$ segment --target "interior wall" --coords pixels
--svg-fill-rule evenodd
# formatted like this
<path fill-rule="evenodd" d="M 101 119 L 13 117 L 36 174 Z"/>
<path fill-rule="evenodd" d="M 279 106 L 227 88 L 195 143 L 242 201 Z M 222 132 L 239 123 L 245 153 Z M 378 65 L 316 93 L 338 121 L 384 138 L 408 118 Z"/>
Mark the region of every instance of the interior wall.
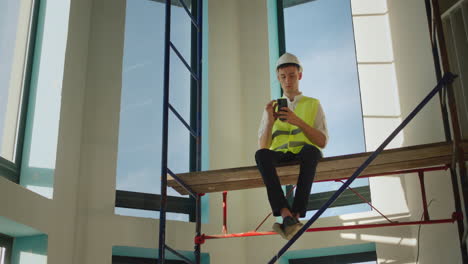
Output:
<path fill-rule="evenodd" d="M 406 116 L 436 85 L 436 81 L 425 8 L 425 4 L 423 0 L 414 1 L 394 0 L 388 2 L 390 23 L 394 50 L 396 72 L 398 83 L 398 90 L 401 107 L 402 117 Z M 456 224 L 446 224 L 442 225 L 430 225 L 421 227 L 419 245 L 420 263 L 461 263 L 457 229 Z M 403 131 L 404 138 L 403 145 L 406 146 L 445 141 L 439 100 L 437 95 Z M 454 211 L 453 195 L 449 172 L 442 171 L 438 172 L 426 173 L 425 180 L 428 204 L 430 203 L 429 211 L 431 219 L 449 218 Z M 422 212 L 420 185 L 416 174 L 407 175 L 404 182 L 406 198 L 411 214 L 411 219 L 420 221 Z M 413 234 L 418 237 L 418 226 L 413 226 Z"/>
<path fill-rule="evenodd" d="M 386 1 L 381 0 L 377 1 L 352 1 L 353 20 L 355 37 L 356 49 L 363 114 L 366 147 L 366 151 L 375 151 L 391 133 L 401 122 L 400 103 L 395 68 L 393 49 L 391 38 L 388 9 Z M 369 183 L 373 205 L 384 214 L 389 215 L 408 214 L 408 208 L 406 203 L 401 176 L 397 175 L 369 178 Z M 402 146 L 403 136 L 400 132 L 384 149 L 398 148 Z M 379 256 L 381 247 L 377 247 Z M 392 203 L 387 202 L 391 196 Z"/>
<path fill-rule="evenodd" d="M 209 65 L 208 74 L 210 91 L 209 96 L 210 118 L 209 122 L 210 132 L 210 169 L 232 168 L 245 165 L 245 159 L 238 157 L 243 157 L 244 147 L 239 140 L 244 130 L 242 116 L 245 111 L 245 107 L 241 84 L 241 52 L 240 29 L 239 24 L 241 19 L 239 15 L 240 9 L 239 1 L 219 0 L 221 1 L 208 1 L 209 31 Z M 212 263 L 239 263 L 245 261 L 244 247 L 240 240 L 232 240 L 228 241 L 208 241 L 201 247 L 208 252 Z M 203 233 L 221 234 L 222 222 L 222 193 L 211 193 L 210 198 L 210 211 L 209 224 L 203 226 Z M 229 232 L 238 232 L 243 229 L 245 222 L 244 212 L 240 208 L 244 203 L 244 195 L 234 195 L 228 194 L 229 215 L 235 216 L 235 220 L 229 222 Z"/>

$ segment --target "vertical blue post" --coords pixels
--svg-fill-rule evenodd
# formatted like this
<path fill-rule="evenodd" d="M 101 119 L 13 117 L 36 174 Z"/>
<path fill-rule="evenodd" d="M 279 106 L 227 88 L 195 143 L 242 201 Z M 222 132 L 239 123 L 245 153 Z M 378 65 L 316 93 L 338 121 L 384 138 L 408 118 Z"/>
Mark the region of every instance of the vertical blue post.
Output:
<path fill-rule="evenodd" d="M 171 6 L 171 0 L 166 0 L 165 19 L 165 35 L 164 58 L 164 80 L 163 87 L 164 91 L 163 100 L 163 112 L 162 145 L 161 168 L 161 201 L 160 216 L 159 239 L 159 247 L 158 264 L 165 264 L 165 245 L 166 223 L 167 192 L 167 175 L 168 137 L 168 125 L 169 103 L 169 82 L 170 74 L 169 76 L 170 67 L 170 38 Z"/>
<path fill-rule="evenodd" d="M 198 80 L 197 85 L 197 124 L 196 122 L 197 129 L 197 133 L 198 139 L 197 137 L 196 152 L 197 152 L 196 157 L 197 157 L 196 168 L 197 171 L 201 171 L 201 160 L 202 152 L 201 148 L 202 144 L 202 137 L 201 139 L 202 131 L 202 54 L 203 30 L 202 32 L 203 24 L 203 0 L 197 0 L 197 23 L 198 27 L 197 38 L 197 76 Z"/>
<path fill-rule="evenodd" d="M 197 86 L 197 118 L 196 125 L 197 129 L 196 150 L 196 171 L 201 171 L 202 159 L 202 148 L 201 150 L 202 142 L 202 99 L 202 54 L 203 30 L 202 32 L 203 24 L 203 0 L 197 0 L 197 23 L 198 27 L 197 36 L 197 79 L 198 77 Z M 201 200 L 203 198 L 199 195 L 197 195 L 196 202 L 196 236 L 201 236 Z M 201 264 L 201 244 L 195 244 L 195 259 L 197 264 Z"/>

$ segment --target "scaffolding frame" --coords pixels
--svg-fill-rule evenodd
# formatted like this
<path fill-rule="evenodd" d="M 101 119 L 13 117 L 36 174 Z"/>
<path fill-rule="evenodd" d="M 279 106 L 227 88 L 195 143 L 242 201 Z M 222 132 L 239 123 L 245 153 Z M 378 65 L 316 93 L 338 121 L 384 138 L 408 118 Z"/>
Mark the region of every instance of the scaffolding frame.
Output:
<path fill-rule="evenodd" d="M 171 14 L 172 0 L 166 0 L 165 9 L 164 71 L 163 90 L 164 90 L 163 101 L 162 140 L 161 173 L 161 204 L 160 209 L 159 232 L 158 264 L 165 264 L 165 254 L 167 250 L 179 257 L 183 261 L 187 263 L 193 263 L 190 259 L 181 254 L 166 244 L 166 223 L 167 201 L 167 182 L 168 174 L 178 181 L 180 185 L 184 187 L 195 200 L 196 207 L 195 211 L 196 225 L 196 236 L 201 235 L 201 195 L 194 192 L 168 168 L 168 132 L 169 109 L 188 130 L 195 141 L 196 160 L 195 167 L 195 171 L 201 171 L 201 120 L 202 116 L 201 105 L 202 100 L 201 96 L 202 84 L 202 44 L 203 0 L 192 0 L 192 8 L 196 13 L 195 17 L 187 6 L 184 0 L 177 0 L 184 9 L 191 20 L 192 28 L 196 28 L 196 49 L 197 53 L 194 65 L 190 66 L 176 47 L 171 40 Z M 192 80 L 196 82 L 196 91 L 195 93 L 196 107 L 195 129 L 185 120 L 169 102 L 170 58 L 170 53 L 171 49 L 175 53 L 191 74 Z M 201 249 L 199 244 L 195 244 L 194 252 L 196 264 L 201 262 Z M 192 66 L 196 66 L 194 70 Z"/>
<path fill-rule="evenodd" d="M 424 178 L 426 172 L 445 170 L 449 169 L 449 166 L 443 165 L 445 166 L 439 166 L 416 169 L 403 170 L 373 174 L 360 175 L 358 178 L 367 178 L 383 176 L 406 174 L 413 174 L 417 172 L 421 190 L 421 198 L 423 213 L 422 217 L 420 221 L 408 221 L 404 222 L 394 221 L 391 220 L 357 192 L 349 186 L 347 187 L 365 203 L 366 203 L 383 218 L 376 221 L 385 220 L 389 223 L 359 224 L 344 226 L 332 226 L 313 228 L 309 228 L 304 232 L 316 232 L 323 231 L 346 230 L 394 226 L 411 225 L 421 225 L 447 223 L 452 223 L 462 218 L 461 214 L 457 212 L 453 212 L 450 218 L 443 219 L 431 220 L 429 216 L 428 207 Z M 223 215 L 222 235 L 203 235 L 196 240 L 202 243 L 209 239 L 232 238 L 271 235 L 277 235 L 277 232 L 258 232 L 258 230 L 263 224 L 272 214 L 268 214 L 254 230 L 242 233 L 233 233 L 229 234 L 227 231 L 227 192 L 223 192 L 223 201 L 222 205 Z M 342 179 L 323 180 L 319 182 L 332 181 L 344 183 Z M 288 192 L 287 196 L 289 196 L 294 188 Z"/>
<path fill-rule="evenodd" d="M 456 77 L 450 71 L 439 9 L 438 0 L 425 0 L 427 15 L 435 68 L 438 83 L 432 90 L 391 134 L 343 184 L 336 192 L 293 237 L 279 251 L 268 263 L 275 263 L 304 232 L 337 230 L 376 227 L 395 225 L 445 223 L 457 221 L 463 263 L 468 263 L 468 257 L 466 247 L 466 242 L 468 235 L 464 227 L 463 218 L 468 210 L 468 204 L 462 210 L 456 164 L 460 173 L 460 180 L 463 200 L 468 202 L 468 181 L 458 116 L 452 85 L 451 84 Z M 320 216 L 384 149 L 389 143 L 437 93 L 439 95 L 445 133 L 447 141 L 451 141 L 451 132 L 453 133 L 454 159 L 450 167 L 456 211 L 450 219 L 430 220 L 427 210 L 427 203 L 423 194 L 424 221 L 417 221 L 402 223 L 390 223 L 341 227 L 309 228 Z M 183 0 L 178 0 L 187 13 L 197 31 L 197 41 L 196 71 L 188 64 L 172 42 L 170 37 L 171 27 L 171 0 L 166 0 L 165 17 L 164 75 L 163 117 L 162 136 L 161 179 L 161 205 L 160 209 L 158 263 L 165 264 L 165 250 L 170 251 L 186 263 L 195 263 L 167 245 L 165 240 L 166 230 L 167 182 L 168 173 L 196 200 L 196 231 L 194 253 L 196 264 L 201 263 L 201 245 L 209 238 L 225 238 L 227 234 L 227 219 L 223 221 L 223 237 L 208 237 L 201 234 L 201 198 L 204 194 L 196 193 L 167 167 L 168 159 L 168 118 L 170 109 L 190 132 L 191 136 L 195 139 L 196 153 L 196 171 L 201 171 L 201 101 L 202 79 L 202 29 L 203 13 L 202 0 L 194 1 L 196 5 L 196 16 L 193 16 Z M 169 102 L 170 54 L 171 48 L 190 72 L 193 79 L 196 83 L 196 92 L 197 112 L 195 128 L 189 125 Z M 243 236 L 264 235 L 277 234 L 272 232 L 256 232 Z M 450 130 L 446 102 L 447 97 L 451 120 L 452 130 Z M 227 204 L 223 203 L 223 210 L 227 215 Z M 422 185 L 422 191 L 424 192 L 422 175 L 419 174 Z M 224 200 L 228 193 L 223 193 Z"/>

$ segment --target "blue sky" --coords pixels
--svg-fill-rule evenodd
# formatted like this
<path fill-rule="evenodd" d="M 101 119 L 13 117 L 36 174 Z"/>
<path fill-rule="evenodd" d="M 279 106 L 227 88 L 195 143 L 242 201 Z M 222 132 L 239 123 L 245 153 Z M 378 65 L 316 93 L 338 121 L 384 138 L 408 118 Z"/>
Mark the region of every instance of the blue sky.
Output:
<path fill-rule="evenodd" d="M 286 50 L 298 56 L 303 66 L 303 78 L 300 83 L 300 89 L 304 95 L 316 98 L 320 100 L 326 116 L 329 135 L 329 143 L 323 151 L 324 156 L 334 156 L 364 152 L 365 148 L 360 92 L 358 78 L 350 0 L 319 0 L 287 8 L 284 11 Z M 366 210 L 370 209 L 368 205 L 354 205 L 337 208 L 329 208 L 322 216 L 329 216 Z M 314 183 L 312 190 L 313 193 L 329 191 L 338 189 L 343 183 L 331 182 Z M 359 186 L 368 185 L 368 179 L 357 179 L 351 186 L 355 187 Z M 310 218 L 314 211 L 310 211 L 306 217 Z"/>
<path fill-rule="evenodd" d="M 117 172 L 117 189 L 149 193 L 160 193 L 162 119 L 164 39 L 164 4 L 153 1 L 134 1 L 127 1 L 123 66 L 122 83 L 122 91 Z M 185 172 L 189 171 L 189 132 L 170 112 L 169 125 L 169 142 L 168 167 L 175 173 Z M 170 102 L 185 119 L 189 123 L 190 89 L 190 73 L 176 56 L 175 52 L 171 52 Z M 171 40 L 188 62 L 190 62 L 190 38 L 191 22 L 184 10 L 180 7 L 172 6 L 172 18 Z M 158 212 L 125 209 L 119 208 L 116 213 L 152 217 L 158 217 Z M 181 196 L 171 189 L 167 189 L 170 195 Z M 178 218 L 171 215 L 170 218 Z"/>
<path fill-rule="evenodd" d="M 284 10 L 285 26 L 286 50 L 297 55 L 303 64 L 304 68 L 303 78 L 300 84 L 300 88 L 304 94 L 319 99 L 325 112 L 327 120 L 330 140 L 328 145 L 324 150 L 324 156 L 334 156 L 361 152 L 365 150 L 360 96 L 350 4 L 350 0 L 319 0 L 288 8 Z"/>

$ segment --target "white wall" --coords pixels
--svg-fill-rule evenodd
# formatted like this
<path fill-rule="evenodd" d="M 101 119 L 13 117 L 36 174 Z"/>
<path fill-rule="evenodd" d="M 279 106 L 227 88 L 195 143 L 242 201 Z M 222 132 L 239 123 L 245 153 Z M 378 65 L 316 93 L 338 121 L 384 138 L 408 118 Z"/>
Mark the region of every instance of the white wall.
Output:
<path fill-rule="evenodd" d="M 406 116 L 422 99 L 431 89 L 435 87 L 436 81 L 431 49 L 424 1 L 411 1 L 393 0 L 388 2 L 390 21 L 394 50 L 396 70 L 402 115 Z M 420 249 L 421 254 L 420 263 L 461 263 L 460 249 L 456 224 L 450 225 L 437 225 L 423 226 L 421 230 Z M 404 146 L 444 141 L 445 140 L 438 96 L 437 95 L 404 131 Z M 454 211 L 454 205 L 450 174 L 442 171 L 438 172 L 426 173 L 426 188 L 428 202 L 433 200 L 428 210 L 432 219 L 448 218 Z M 414 174 L 405 176 L 405 192 L 412 219 L 419 220 L 422 214 L 419 181 Z M 413 227 L 413 233 L 417 234 L 417 227 Z"/>

